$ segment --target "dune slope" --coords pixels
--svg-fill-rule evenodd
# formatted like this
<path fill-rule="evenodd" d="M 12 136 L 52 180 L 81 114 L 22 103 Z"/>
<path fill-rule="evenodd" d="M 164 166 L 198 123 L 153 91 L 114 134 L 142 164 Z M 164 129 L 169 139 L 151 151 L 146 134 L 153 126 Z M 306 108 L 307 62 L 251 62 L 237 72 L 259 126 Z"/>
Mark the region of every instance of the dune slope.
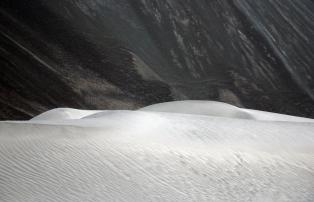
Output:
<path fill-rule="evenodd" d="M 217 103 L 208 102 L 207 107 L 220 105 L 220 116 L 188 113 L 163 111 L 152 110 L 140 111 L 88 111 L 68 109 L 55 110 L 30 121 L 18 122 L 0 122 L 0 201 L 159 201 L 313 201 L 314 195 L 314 125 L 310 120 L 302 122 L 296 117 L 289 120 L 263 120 L 256 118 L 265 112 L 248 111 L 238 108 L 234 109 L 249 113 L 252 119 L 244 119 L 236 116 L 230 117 L 231 106 Z M 164 106 L 179 106 L 183 103 L 166 103 Z M 278 115 L 266 113 L 269 117 Z M 192 102 L 185 102 L 187 107 Z M 158 108 L 164 108 L 162 104 Z M 64 116 L 65 111 L 68 116 Z"/>

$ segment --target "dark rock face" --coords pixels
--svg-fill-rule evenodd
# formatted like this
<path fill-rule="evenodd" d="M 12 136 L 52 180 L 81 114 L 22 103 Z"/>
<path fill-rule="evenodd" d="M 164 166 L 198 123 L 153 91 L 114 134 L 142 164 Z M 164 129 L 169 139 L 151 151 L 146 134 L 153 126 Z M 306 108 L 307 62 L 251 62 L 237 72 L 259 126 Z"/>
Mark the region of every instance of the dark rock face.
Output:
<path fill-rule="evenodd" d="M 46 110 L 57 107 L 69 107 L 91 109 L 133 109 L 149 104 L 166 101 L 187 99 L 216 100 L 250 108 L 302 116 L 314 117 L 314 11 L 314 2 L 310 0 L 229 0 L 148 0 L 31 0 L 2 0 L 0 11 L 0 63 L 1 67 L 0 86 L 0 119 L 26 119 Z"/>

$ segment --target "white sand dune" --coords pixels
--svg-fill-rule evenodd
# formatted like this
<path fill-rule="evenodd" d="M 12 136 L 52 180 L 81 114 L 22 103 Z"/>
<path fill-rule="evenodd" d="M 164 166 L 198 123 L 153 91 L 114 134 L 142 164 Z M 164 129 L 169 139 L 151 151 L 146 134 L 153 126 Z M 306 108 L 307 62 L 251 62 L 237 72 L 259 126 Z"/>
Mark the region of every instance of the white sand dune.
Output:
<path fill-rule="evenodd" d="M 131 201 L 314 201 L 314 120 L 258 111 L 241 109 L 223 103 L 199 101 L 186 101 L 160 104 L 144 108 L 139 111 L 91 111 L 68 109 L 58 109 L 47 112 L 29 121 L 0 122 L 0 201 Z"/>
<path fill-rule="evenodd" d="M 273 113 L 254 110 L 246 109 L 239 108 L 232 105 L 220 102 L 210 101 L 196 101 L 190 100 L 192 101 L 177 101 L 157 104 L 142 108 L 141 111 L 146 111 L 167 112 L 176 113 L 191 114 L 195 114 L 213 116 L 235 118 L 246 119 L 266 121 L 281 121 L 302 122 L 314 122 L 314 120 L 306 118 L 297 117 L 286 115 Z"/>
<path fill-rule="evenodd" d="M 86 116 L 94 114 L 103 111 L 95 110 L 80 110 L 68 108 L 57 108 L 43 113 L 31 119 L 31 121 L 48 121 L 59 120 L 63 120 L 80 119 Z"/>

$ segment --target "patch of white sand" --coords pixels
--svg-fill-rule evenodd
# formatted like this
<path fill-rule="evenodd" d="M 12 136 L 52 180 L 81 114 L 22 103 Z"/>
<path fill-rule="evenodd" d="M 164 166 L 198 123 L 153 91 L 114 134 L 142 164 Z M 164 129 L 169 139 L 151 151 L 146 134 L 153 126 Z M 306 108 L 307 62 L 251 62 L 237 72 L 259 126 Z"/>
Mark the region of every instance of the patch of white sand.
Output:
<path fill-rule="evenodd" d="M 67 109 L 49 111 L 29 121 L 21 122 L 0 122 L 0 201 L 6 202 L 19 201 L 74 201 L 200 201 L 314 201 L 314 124 L 308 119 L 242 109 L 220 103 L 189 101 L 185 103 L 168 103 L 142 109 L 143 111 L 90 111 Z"/>
<path fill-rule="evenodd" d="M 76 119 L 80 119 L 86 116 L 96 113 L 101 112 L 100 110 L 81 110 L 69 108 L 56 108 L 43 113 L 31 119 L 31 121 L 40 121 L 40 120 L 44 121 L 63 120 Z"/>
<path fill-rule="evenodd" d="M 314 122 L 314 120 L 312 119 L 305 118 L 286 115 L 267 112 L 260 111 L 256 110 L 244 109 L 228 104 L 220 102 L 212 101 L 197 101 L 192 100 L 188 101 L 178 101 L 162 103 L 153 105 L 139 109 L 142 111 L 169 112 L 172 113 L 195 114 L 213 116 L 234 118 L 247 119 L 257 120 L 272 121 L 281 121 L 304 122 Z"/>

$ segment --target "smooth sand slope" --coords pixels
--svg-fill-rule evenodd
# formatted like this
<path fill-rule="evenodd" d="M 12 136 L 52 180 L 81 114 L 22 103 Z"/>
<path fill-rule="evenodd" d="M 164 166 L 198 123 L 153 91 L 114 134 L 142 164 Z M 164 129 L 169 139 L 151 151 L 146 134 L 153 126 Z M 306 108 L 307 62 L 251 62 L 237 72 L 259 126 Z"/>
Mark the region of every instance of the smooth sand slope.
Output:
<path fill-rule="evenodd" d="M 74 201 L 220 201 L 314 201 L 314 120 L 237 108 L 223 103 L 199 101 L 187 101 L 159 104 L 144 108 L 138 111 L 89 111 L 70 109 L 57 109 L 49 111 L 29 121 L 23 122 L 0 122 L 0 201 Z"/>

